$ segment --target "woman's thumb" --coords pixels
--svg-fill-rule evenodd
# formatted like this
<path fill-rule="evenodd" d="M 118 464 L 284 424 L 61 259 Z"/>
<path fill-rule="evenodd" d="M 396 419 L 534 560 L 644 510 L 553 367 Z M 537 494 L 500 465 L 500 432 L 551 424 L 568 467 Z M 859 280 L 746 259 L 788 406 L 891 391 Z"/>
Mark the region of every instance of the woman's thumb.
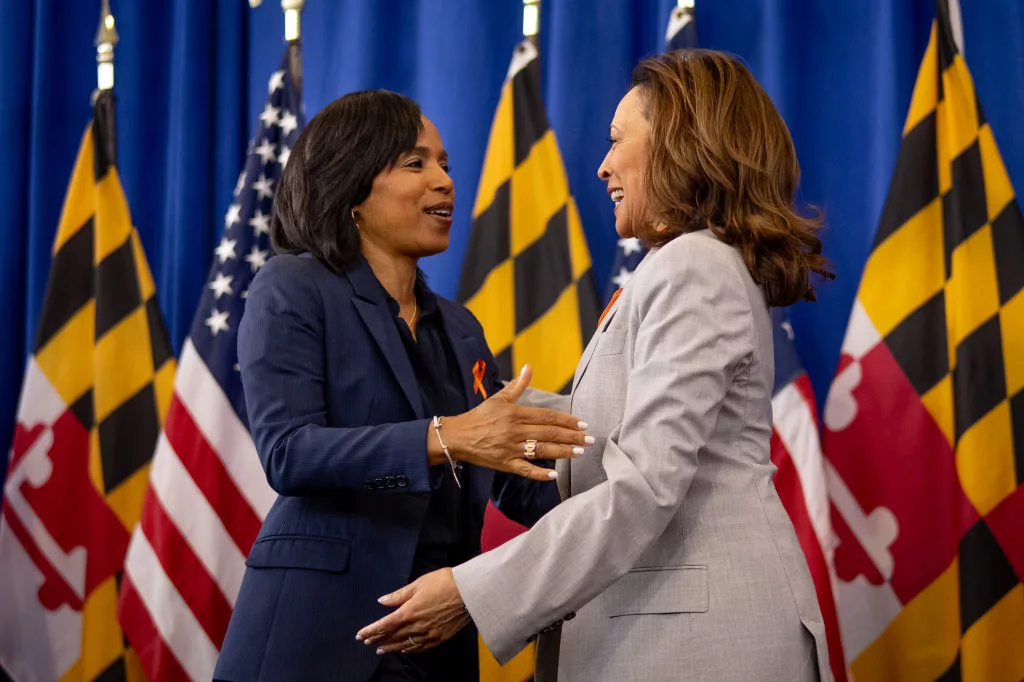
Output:
<path fill-rule="evenodd" d="M 509 403 L 515 403 L 529 385 L 532 378 L 532 369 L 527 363 L 521 370 L 518 376 L 507 384 L 495 397 L 499 397 Z"/>
<path fill-rule="evenodd" d="M 399 606 L 405 603 L 408 599 L 412 597 L 416 590 L 416 584 L 415 582 L 389 594 L 383 596 L 378 599 L 378 602 L 386 606 Z"/>

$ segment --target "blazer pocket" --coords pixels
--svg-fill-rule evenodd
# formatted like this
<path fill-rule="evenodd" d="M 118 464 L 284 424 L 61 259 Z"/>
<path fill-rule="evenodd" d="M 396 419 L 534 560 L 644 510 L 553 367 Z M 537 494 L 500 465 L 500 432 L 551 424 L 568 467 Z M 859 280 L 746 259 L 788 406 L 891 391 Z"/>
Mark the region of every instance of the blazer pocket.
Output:
<path fill-rule="evenodd" d="M 636 569 L 628 573 L 609 587 L 606 594 L 610 617 L 633 615 L 707 612 L 709 607 L 709 595 L 706 566 L 687 566 L 647 568 Z"/>
<path fill-rule="evenodd" d="M 607 330 L 599 336 L 595 350 L 594 356 L 601 356 L 621 354 L 624 348 L 626 336 L 626 331 L 622 330 Z"/>
<path fill-rule="evenodd" d="M 323 537 L 292 535 L 277 535 L 259 539 L 252 548 L 246 561 L 246 566 L 256 568 L 293 568 L 318 570 L 336 573 L 343 573 L 347 571 L 351 547 L 349 541 Z"/>

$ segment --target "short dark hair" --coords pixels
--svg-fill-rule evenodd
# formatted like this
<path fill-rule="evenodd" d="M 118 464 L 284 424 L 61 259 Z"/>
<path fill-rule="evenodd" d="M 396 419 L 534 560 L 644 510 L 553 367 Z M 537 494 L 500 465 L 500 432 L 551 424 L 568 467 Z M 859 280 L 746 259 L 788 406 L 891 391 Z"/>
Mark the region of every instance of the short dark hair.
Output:
<path fill-rule="evenodd" d="M 310 253 L 334 271 L 342 272 L 353 262 L 360 249 L 359 233 L 351 215 L 352 207 L 362 203 L 370 194 L 374 177 L 395 163 L 400 156 L 414 148 L 423 126 L 420 108 L 416 102 L 400 94 L 385 90 L 372 90 L 351 93 L 335 100 L 314 116 L 299 137 L 283 172 L 275 197 L 270 232 L 272 243 L 278 253 Z"/>

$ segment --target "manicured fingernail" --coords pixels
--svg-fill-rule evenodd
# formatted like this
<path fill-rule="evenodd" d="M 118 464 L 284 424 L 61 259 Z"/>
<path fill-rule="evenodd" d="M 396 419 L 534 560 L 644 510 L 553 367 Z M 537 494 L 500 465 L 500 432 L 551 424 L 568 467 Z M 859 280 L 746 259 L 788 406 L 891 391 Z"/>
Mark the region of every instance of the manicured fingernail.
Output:
<path fill-rule="evenodd" d="M 556 471 L 550 471 L 548 474 L 548 478 L 553 480 L 558 478 L 558 475 Z"/>
<path fill-rule="evenodd" d="M 584 453 L 584 448 L 582 447 L 573 447 L 573 452 L 575 456 L 582 456 Z"/>
<path fill-rule="evenodd" d="M 528 365 L 529 364 L 524 364 L 520 371 L 519 376 L 521 376 L 526 372 Z"/>
<path fill-rule="evenodd" d="M 587 435 L 584 440 L 587 445 L 591 445 L 595 443 L 595 438 L 592 436 Z"/>
<path fill-rule="evenodd" d="M 391 595 L 385 595 L 379 598 L 378 597 L 378 602 L 382 604 L 386 604 L 390 602 L 391 600 Z"/>
<path fill-rule="evenodd" d="M 577 425 L 580 430 L 586 430 L 588 427 L 588 423 L 584 421 L 579 421 Z"/>
<path fill-rule="evenodd" d="M 363 642 L 365 645 L 369 646 L 373 643 L 369 640 L 367 640 Z"/>
<path fill-rule="evenodd" d="M 363 636 L 359 634 L 358 633 L 355 637 L 356 641 L 363 641 Z"/>
<path fill-rule="evenodd" d="M 383 648 L 378 648 L 376 651 L 377 656 L 378 655 L 382 655 L 386 653 L 385 652 Z"/>

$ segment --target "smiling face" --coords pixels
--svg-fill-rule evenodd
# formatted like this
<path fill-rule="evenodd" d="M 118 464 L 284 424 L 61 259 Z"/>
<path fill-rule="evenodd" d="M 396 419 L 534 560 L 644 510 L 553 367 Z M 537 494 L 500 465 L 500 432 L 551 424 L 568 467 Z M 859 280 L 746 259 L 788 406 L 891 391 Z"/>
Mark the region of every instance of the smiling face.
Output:
<path fill-rule="evenodd" d="M 385 169 L 374 178 L 371 191 L 365 201 L 352 208 L 365 247 L 375 248 L 393 256 L 419 258 L 443 252 L 448 248 L 455 194 L 454 185 L 448 173 L 448 157 L 436 127 L 424 116 L 415 148 L 400 155 L 393 165 Z"/>
<path fill-rule="evenodd" d="M 620 101 L 610 126 L 610 148 L 598 170 L 598 177 L 607 184 L 608 193 L 615 205 L 616 231 L 622 238 L 635 237 L 643 225 L 651 222 L 645 188 L 644 173 L 649 141 L 649 125 L 643 113 L 643 102 L 637 87 L 633 87 Z"/>

